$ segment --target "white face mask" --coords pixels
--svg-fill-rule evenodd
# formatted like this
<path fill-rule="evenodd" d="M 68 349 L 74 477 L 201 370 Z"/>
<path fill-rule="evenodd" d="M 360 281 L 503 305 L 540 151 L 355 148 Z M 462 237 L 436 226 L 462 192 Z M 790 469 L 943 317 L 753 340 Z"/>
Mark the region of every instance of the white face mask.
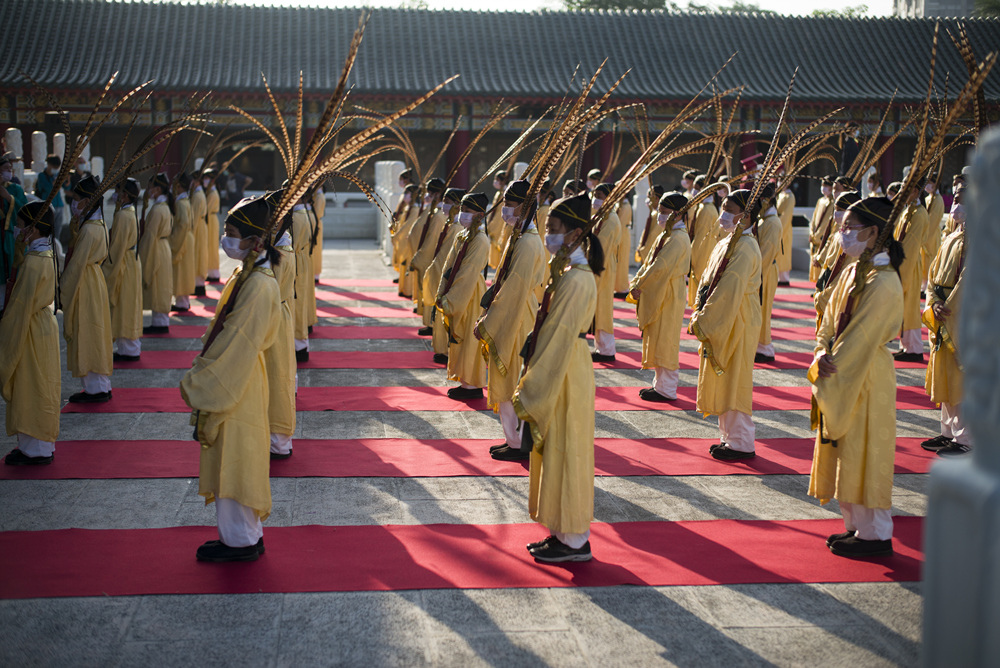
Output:
<path fill-rule="evenodd" d="M 659 213 L 657 217 L 657 223 L 661 226 L 665 226 L 669 218 L 669 214 Z"/>
<path fill-rule="evenodd" d="M 925 191 L 930 194 L 935 192 L 935 187 L 934 183 L 927 183 L 925 186 Z"/>
<path fill-rule="evenodd" d="M 401 178 L 398 182 L 398 186 L 401 188 L 405 188 L 406 184 L 407 183 L 403 180 Z"/>
<path fill-rule="evenodd" d="M 832 186 L 827 186 L 825 185 L 821 187 L 822 196 L 826 197 L 830 197 L 832 194 Z"/>
<path fill-rule="evenodd" d="M 955 222 L 964 223 L 966 219 L 966 212 L 962 204 L 957 202 L 952 205 L 950 214 Z"/>
<path fill-rule="evenodd" d="M 502 190 L 503 184 L 498 180 L 494 180 L 493 184 L 493 188 L 496 190 Z"/>
<path fill-rule="evenodd" d="M 227 256 L 235 260 L 241 260 L 245 259 L 249 252 L 249 249 L 241 249 L 240 246 L 242 240 L 235 237 L 223 236 L 220 242 L 220 246 Z"/>
<path fill-rule="evenodd" d="M 204 187 L 206 188 L 209 187 L 210 182 L 210 178 L 204 178 L 202 182 Z"/>
<path fill-rule="evenodd" d="M 719 226 L 727 233 L 732 231 L 736 226 L 735 215 L 724 211 L 720 215 L 718 222 Z"/>
<path fill-rule="evenodd" d="M 588 179 L 587 181 L 587 185 L 588 189 L 593 190 L 598 184 L 599 186 L 598 182 L 592 179 Z"/>
<path fill-rule="evenodd" d="M 3 182 L 8 182 L 12 181 L 13 175 L 13 171 L 10 169 L 4 169 L 0 171 L 0 180 L 5 181 Z"/>
<path fill-rule="evenodd" d="M 683 189 L 687 190 L 691 188 L 692 184 L 692 181 L 687 179 L 682 179 L 681 184 Z"/>
<path fill-rule="evenodd" d="M 474 214 L 470 212 L 461 212 L 459 215 L 459 222 L 464 228 L 468 229 L 471 225 L 473 221 Z"/>
<path fill-rule="evenodd" d="M 446 215 L 448 215 L 453 205 L 451 203 L 445 202 L 441 204 L 441 208 L 442 212 Z"/>
<path fill-rule="evenodd" d="M 404 202 L 406 203 L 410 203 L 412 199 L 411 194 L 409 193 L 405 193 L 404 196 Z"/>
<path fill-rule="evenodd" d="M 845 215 L 845 211 L 837 210 L 834 214 L 834 220 L 838 225 L 842 223 Z"/>
<path fill-rule="evenodd" d="M 547 233 L 545 236 L 545 245 L 547 250 L 552 254 L 557 253 L 564 243 L 564 234 L 553 234 Z"/>
<path fill-rule="evenodd" d="M 48 166 L 47 171 L 51 176 L 53 176 L 57 175 L 59 171 L 59 167 L 52 166 Z"/>
<path fill-rule="evenodd" d="M 845 254 L 850 257 L 859 257 L 864 251 L 867 246 L 867 240 L 863 241 L 858 240 L 858 234 L 859 230 L 851 230 L 839 232 L 841 245 Z"/>
<path fill-rule="evenodd" d="M 74 215 L 80 215 L 80 204 L 79 200 L 73 199 L 70 204 L 71 213 Z"/>
<path fill-rule="evenodd" d="M 503 221 L 509 225 L 513 225 L 516 221 L 516 217 L 514 213 L 515 207 L 505 206 L 501 208 L 501 214 Z"/>
<path fill-rule="evenodd" d="M 77 167 L 77 171 L 85 172 L 89 172 L 90 168 L 89 162 L 81 162 L 83 163 L 78 163 Z"/>
<path fill-rule="evenodd" d="M 423 201 L 424 205 L 427 206 L 431 204 L 433 197 L 433 196 L 429 194 L 424 196 Z"/>
<path fill-rule="evenodd" d="M 601 208 L 603 205 L 605 200 L 603 199 L 594 199 L 592 202 L 592 209 L 596 210 Z"/>

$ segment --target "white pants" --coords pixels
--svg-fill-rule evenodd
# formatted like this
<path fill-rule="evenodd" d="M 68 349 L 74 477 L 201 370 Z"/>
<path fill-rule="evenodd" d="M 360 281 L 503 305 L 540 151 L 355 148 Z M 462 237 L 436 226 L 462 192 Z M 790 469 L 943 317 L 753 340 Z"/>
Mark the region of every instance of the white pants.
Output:
<path fill-rule="evenodd" d="M 295 345 L 295 350 L 298 351 L 304 350 L 309 351 L 309 339 L 294 339 Z"/>
<path fill-rule="evenodd" d="M 597 330 L 595 334 L 595 352 L 602 355 L 616 355 L 616 348 L 614 334 L 611 332 L 606 332 Z"/>
<path fill-rule="evenodd" d="M 942 435 L 953 440 L 962 445 L 972 445 L 970 432 L 961 414 L 960 404 L 941 403 L 941 431 Z"/>
<path fill-rule="evenodd" d="M 160 326 L 169 326 L 169 315 L 165 313 L 152 312 L 151 319 L 151 326 L 157 327 Z"/>
<path fill-rule="evenodd" d="M 923 344 L 921 336 L 921 328 L 910 330 L 904 330 L 900 338 L 901 350 L 907 353 L 916 353 L 923 354 Z"/>
<path fill-rule="evenodd" d="M 519 421 L 511 401 L 506 401 L 499 404 L 499 412 L 500 420 L 506 442 L 512 449 L 520 449 Z"/>
<path fill-rule="evenodd" d="M 204 287 L 205 285 L 205 279 L 201 277 L 196 277 L 196 287 Z"/>
<path fill-rule="evenodd" d="M 676 399 L 679 376 L 679 369 L 672 370 L 661 367 L 654 367 L 654 376 L 653 389 L 659 394 L 667 398 Z"/>
<path fill-rule="evenodd" d="M 752 416 L 738 411 L 728 411 L 718 416 L 722 443 L 729 445 L 731 449 L 741 452 L 755 452 L 755 427 Z"/>
<path fill-rule="evenodd" d="M 779 272 L 778 281 L 781 282 L 790 282 L 790 271 L 783 271 Z"/>
<path fill-rule="evenodd" d="M 136 339 L 116 338 L 115 343 L 116 350 L 120 355 L 135 356 L 139 356 L 141 353 L 141 339 Z"/>
<path fill-rule="evenodd" d="M 890 510 L 869 508 L 863 505 L 840 502 L 839 504 L 844 518 L 845 528 L 849 531 L 856 531 L 856 537 L 862 540 L 889 540 L 892 536 L 893 523 Z"/>
<path fill-rule="evenodd" d="M 25 455 L 29 457 L 47 457 L 53 455 L 55 448 L 53 442 L 46 442 L 22 433 L 18 433 L 17 436 L 18 449 Z"/>
<path fill-rule="evenodd" d="M 82 386 L 84 392 L 88 394 L 97 394 L 111 391 L 112 387 L 111 385 L 110 376 L 107 376 L 93 373 L 89 373 L 81 379 Z"/>
<path fill-rule="evenodd" d="M 775 351 L 773 343 L 765 345 L 763 344 L 758 344 L 756 352 L 763 355 L 770 357 L 775 357 Z"/>
<path fill-rule="evenodd" d="M 174 301 L 174 305 L 179 308 L 190 308 L 190 300 L 189 295 L 175 295 Z"/>
<path fill-rule="evenodd" d="M 218 269 L 212 269 L 214 270 L 209 270 L 206 279 L 211 280 L 216 280 L 216 281 L 220 279 L 220 274 Z"/>
<path fill-rule="evenodd" d="M 553 532 L 553 534 L 559 541 L 573 549 L 578 549 L 584 546 L 589 539 L 590 533 L 589 529 L 583 533 L 569 533 Z"/>
<path fill-rule="evenodd" d="M 279 434 L 275 433 L 270 433 L 270 452 L 277 454 L 289 454 L 292 450 L 292 435 Z"/>
<path fill-rule="evenodd" d="M 464 389 L 482 389 L 481 387 L 474 385 L 470 385 L 463 382 L 460 382 L 460 387 Z"/>
<path fill-rule="evenodd" d="M 262 525 L 260 519 L 252 509 L 228 498 L 217 498 L 215 502 L 217 513 L 217 521 L 220 540 L 227 546 L 237 548 L 256 545 L 262 535 Z"/>

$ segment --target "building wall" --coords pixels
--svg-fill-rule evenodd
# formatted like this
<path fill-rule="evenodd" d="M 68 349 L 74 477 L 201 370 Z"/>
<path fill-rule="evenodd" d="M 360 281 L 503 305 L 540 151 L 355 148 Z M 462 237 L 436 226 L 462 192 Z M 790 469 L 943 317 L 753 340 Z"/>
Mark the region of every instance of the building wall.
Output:
<path fill-rule="evenodd" d="M 906 18 L 917 18 L 956 17 L 965 18 L 974 16 L 975 0 L 896 0 L 894 12 L 895 16 Z"/>

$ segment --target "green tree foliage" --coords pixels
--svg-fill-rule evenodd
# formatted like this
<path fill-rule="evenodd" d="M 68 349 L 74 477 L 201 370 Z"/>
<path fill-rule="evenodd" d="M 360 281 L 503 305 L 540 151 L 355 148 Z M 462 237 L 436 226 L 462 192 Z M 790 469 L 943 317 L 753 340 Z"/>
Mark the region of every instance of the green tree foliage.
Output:
<path fill-rule="evenodd" d="M 641 10 L 664 9 L 675 11 L 681 11 L 715 13 L 743 13 L 776 14 L 771 10 L 763 9 L 754 2 L 744 2 L 740 0 L 734 0 L 729 4 L 722 5 L 710 4 L 702 4 L 691 0 L 685 6 L 669 0 L 562 0 L 565 8 L 571 10 Z"/>
<path fill-rule="evenodd" d="M 976 16 L 985 17 L 1000 17 L 1000 0 L 977 0 L 975 4 L 975 12 Z"/>
<path fill-rule="evenodd" d="M 810 16 L 819 17 L 859 18 L 867 15 L 869 8 L 866 4 L 858 4 L 860 5 L 845 7 L 842 9 L 821 9 L 813 10 Z"/>

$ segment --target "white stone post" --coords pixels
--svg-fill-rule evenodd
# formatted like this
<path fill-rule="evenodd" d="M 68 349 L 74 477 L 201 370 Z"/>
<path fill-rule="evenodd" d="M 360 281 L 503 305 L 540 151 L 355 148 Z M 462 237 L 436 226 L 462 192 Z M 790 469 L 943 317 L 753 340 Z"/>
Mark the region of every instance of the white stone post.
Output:
<path fill-rule="evenodd" d="M 375 192 L 391 215 L 402 193 L 402 189 L 398 185 L 400 173 L 406 168 L 402 161 L 376 161 L 375 166 Z M 379 209 L 376 214 L 378 218 L 376 242 L 383 248 L 383 252 L 387 253 L 391 252 L 391 243 L 389 229 L 392 219 Z"/>
<path fill-rule="evenodd" d="M 14 175 L 17 179 L 23 183 L 24 171 L 22 134 L 20 130 L 16 128 L 8 128 L 5 134 L 5 144 L 8 152 L 12 153 L 17 160 L 12 166 Z"/>
<path fill-rule="evenodd" d="M 91 159 L 91 174 L 96 177 L 101 181 L 103 181 L 104 175 L 104 157 L 96 156 Z"/>
<path fill-rule="evenodd" d="M 646 202 L 650 186 L 650 178 L 647 176 L 641 179 L 635 187 L 636 191 L 633 204 L 633 225 L 631 231 L 632 243 L 631 248 L 636 250 L 644 230 L 646 218 L 650 210 Z M 635 264 L 634 252 L 631 252 L 629 259 L 630 264 Z"/>
<path fill-rule="evenodd" d="M 53 154 L 59 156 L 61 160 L 66 160 L 66 137 L 64 133 L 56 133 L 53 137 Z M 70 168 L 75 167 L 71 165 Z"/>
<path fill-rule="evenodd" d="M 963 303 L 960 312 L 959 348 L 965 369 L 962 411 L 971 431 L 974 448 L 970 456 L 937 462 L 931 470 L 928 493 L 928 513 L 925 535 L 923 667 L 992 667 L 1000 665 L 1000 442 L 1000 349 L 997 345 L 1000 314 L 996 307 L 1000 286 L 1000 274 L 995 266 L 1000 244 L 1000 130 L 995 129 L 981 136 L 979 147 L 973 157 L 969 191 Z"/>
<path fill-rule="evenodd" d="M 522 162 L 515 162 L 513 169 L 513 175 L 511 180 L 519 180 L 522 176 L 528 167 L 528 163 Z"/>
<path fill-rule="evenodd" d="M 31 136 L 31 167 L 36 173 L 40 173 L 46 168 L 47 146 L 47 137 L 43 131 L 34 131 Z"/>

